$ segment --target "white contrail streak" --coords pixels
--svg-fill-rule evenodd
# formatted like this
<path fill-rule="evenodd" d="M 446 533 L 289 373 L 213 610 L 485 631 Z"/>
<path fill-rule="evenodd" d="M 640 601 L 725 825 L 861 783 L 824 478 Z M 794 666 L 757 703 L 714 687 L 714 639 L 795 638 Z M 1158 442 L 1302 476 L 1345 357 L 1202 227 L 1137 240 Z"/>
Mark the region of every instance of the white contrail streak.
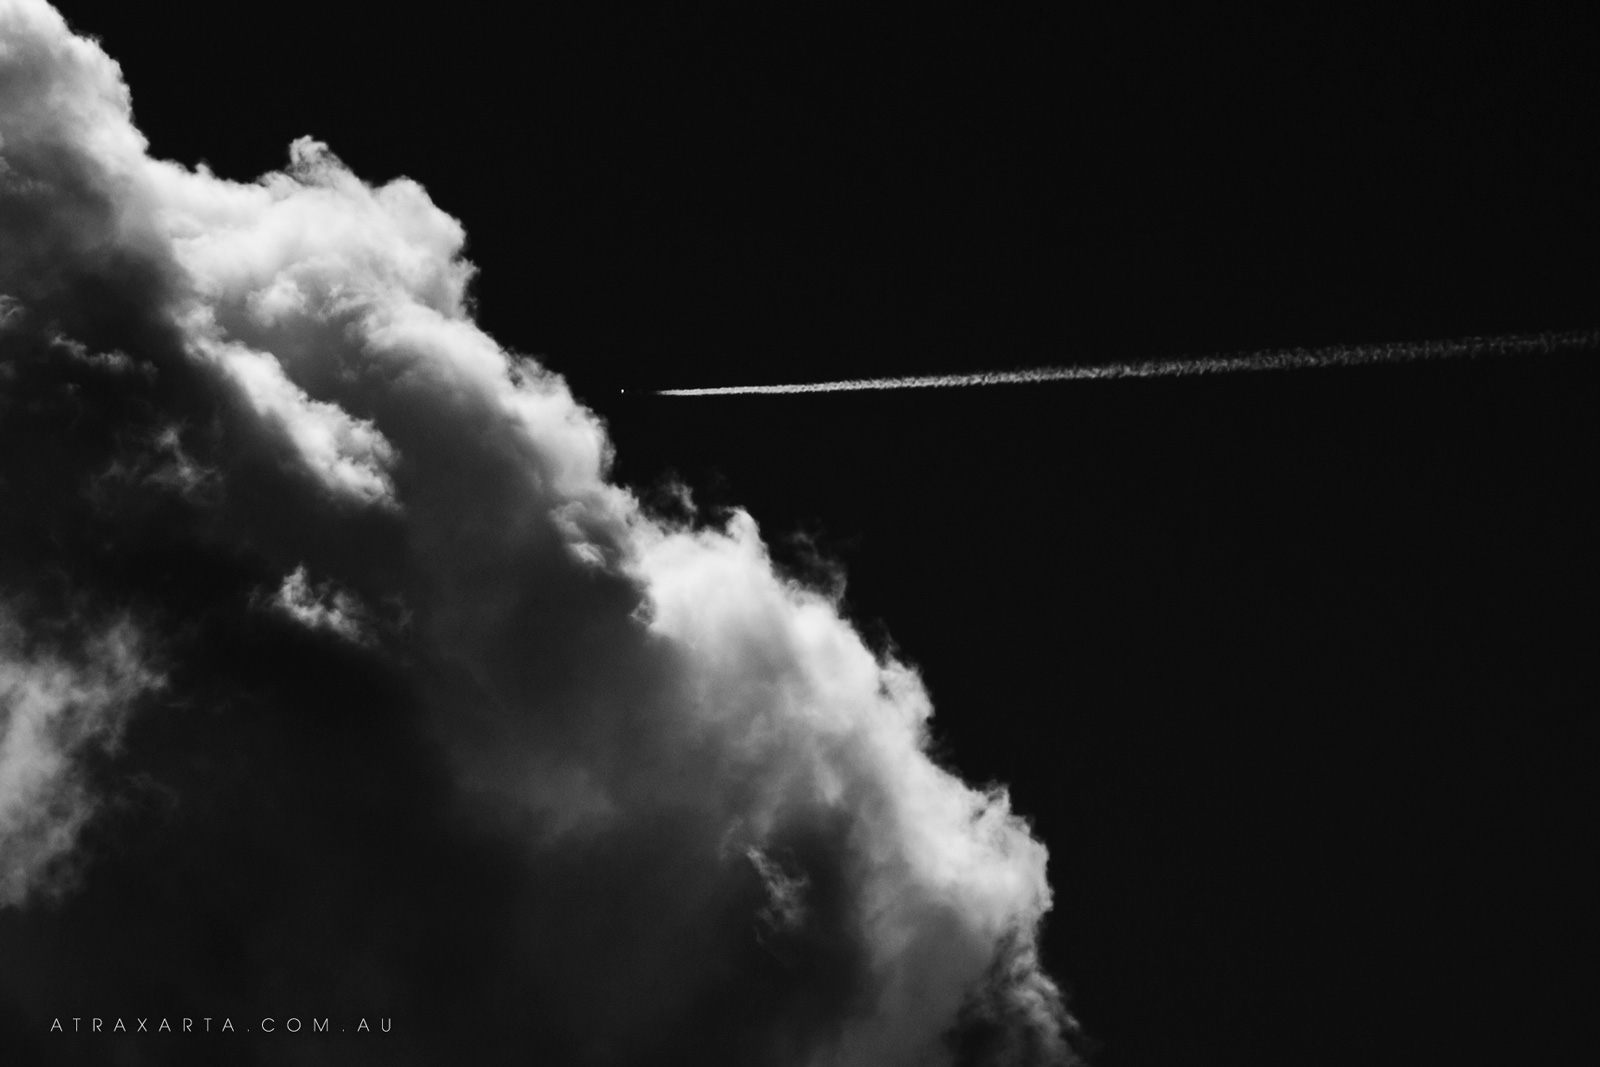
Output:
<path fill-rule="evenodd" d="M 1542 355 L 1600 350 L 1600 330 L 1451 340 L 1268 350 L 1239 354 L 956 374 L 838 380 L 806 383 L 668 389 L 655 391 L 654 395 L 684 397 L 765 394 L 792 394 L 980 386 L 1064 381 L 1177 376 L 1354 365 L 1484 356 Z"/>

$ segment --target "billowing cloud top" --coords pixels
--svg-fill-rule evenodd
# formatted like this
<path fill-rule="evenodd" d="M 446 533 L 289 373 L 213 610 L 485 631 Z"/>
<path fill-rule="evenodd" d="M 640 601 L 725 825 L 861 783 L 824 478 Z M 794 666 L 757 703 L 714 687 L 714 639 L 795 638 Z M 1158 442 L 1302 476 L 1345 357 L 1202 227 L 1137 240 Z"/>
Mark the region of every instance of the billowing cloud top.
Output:
<path fill-rule="evenodd" d="M 915 671 L 869 650 L 829 597 L 778 575 L 748 514 L 719 525 L 669 523 L 609 480 L 606 430 L 550 370 L 503 350 L 469 315 L 463 228 L 411 180 L 368 186 L 316 140 L 295 141 L 287 168 L 245 184 L 149 157 L 116 63 L 40 0 L 0 0 L 0 495 L 0 590 L 10 603 L 0 638 L 0 904 L 29 910 L 93 825 L 90 784 L 126 801 L 135 780 L 165 796 L 159 820 L 129 800 L 118 823 L 128 841 L 251 840 L 231 861 L 282 890 L 271 937 L 241 939 L 229 986 L 208 977 L 215 953 L 175 946 L 171 989 L 228 988 L 229 1004 L 253 1005 L 276 989 L 323 981 L 325 995 L 418 1004 L 443 980 L 426 944 L 475 959 L 462 982 L 483 994 L 418 1030 L 496 1032 L 479 1063 L 545 1049 L 549 1062 L 858 1065 L 1069 1063 L 1072 1023 L 1036 957 L 1037 929 L 1050 904 L 1045 852 L 999 791 L 974 791 L 927 756 L 928 700 Z M 212 859 L 165 878 L 152 923 L 189 893 L 229 905 L 243 899 Z M 370 832 L 389 824 L 394 844 L 290 855 L 284 838 Z M 130 709 L 148 704 L 149 741 L 106 760 Z M 316 898 L 348 892 L 394 922 L 378 930 Z M 231 826 L 184 814 L 227 797 L 260 816 Z M 29 1020 L 66 1011 L 37 992 L 20 1009 Z M 96 866 L 80 855 L 78 896 L 95 901 Z M 418 1062 L 458 1062 L 423 1036 Z M 10 986 L 28 954 L 0 952 Z M 138 867 L 137 849 L 103 844 L 125 864 Z"/>

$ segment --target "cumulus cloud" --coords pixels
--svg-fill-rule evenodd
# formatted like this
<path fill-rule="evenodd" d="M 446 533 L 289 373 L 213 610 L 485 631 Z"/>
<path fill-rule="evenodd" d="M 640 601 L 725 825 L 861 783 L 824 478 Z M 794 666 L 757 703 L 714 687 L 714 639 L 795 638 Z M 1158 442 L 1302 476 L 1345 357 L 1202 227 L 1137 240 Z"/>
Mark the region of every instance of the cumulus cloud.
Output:
<path fill-rule="evenodd" d="M 118 503 L 145 525 L 107 524 L 92 549 L 20 527 L 0 547 L 25 546 L 82 589 L 106 585 L 105 545 L 126 546 L 130 589 L 158 605 L 182 595 L 226 634 L 245 633 L 260 575 L 286 575 L 269 601 L 282 617 L 351 639 L 283 676 L 249 667 L 264 638 L 198 660 L 185 684 L 263 712 L 218 719 L 214 730 L 273 730 L 237 757 L 281 793 L 270 818 L 318 820 L 369 819 L 362 797 L 408 789 L 439 808 L 389 814 L 419 854 L 454 855 L 441 812 L 466 812 L 505 858 L 468 867 L 501 872 L 498 896 L 468 882 L 437 888 L 413 875 L 377 880 L 370 893 L 443 924 L 450 892 L 478 901 L 453 923 L 500 922 L 502 935 L 473 973 L 509 976 L 527 1001 L 503 1058 L 538 1035 L 554 1062 L 893 1065 L 1067 1063 L 1073 1024 L 1033 947 L 1051 900 L 1046 851 L 1000 790 L 975 791 L 927 755 L 930 702 L 915 670 L 867 648 L 830 593 L 779 576 L 751 516 L 738 511 L 723 525 L 658 517 L 611 480 L 607 432 L 552 370 L 510 353 L 472 320 L 462 227 L 409 179 L 369 186 L 315 140 L 295 141 L 287 168 L 245 183 L 148 157 L 117 65 L 40 0 L 0 0 L 0 234 L 14 252 L 0 269 L 9 356 L 28 373 L 0 382 L 0 391 L 36 390 L 67 427 L 93 413 L 99 452 L 59 456 L 27 522 L 63 524 L 79 513 L 85 481 L 168 454 L 185 486 L 215 480 L 215 493 L 178 492 L 183 505 Z M 112 730 L 126 697 L 150 682 L 130 657 L 75 672 L 15 653 L 5 669 L 33 724 L 80 722 L 66 749 L 42 747 L 44 725 L 7 728 L 33 765 Z M 391 942 L 431 943 L 423 921 L 345 947 L 350 986 L 400 998 L 433 982 L 437 964 Z M 6 818 L 42 842 L 28 870 L 65 850 L 80 816 L 39 823 L 73 779 L 45 772 L 6 794 Z M 330 743 L 411 753 L 361 774 L 385 776 L 383 789 L 275 772 L 264 759 L 307 760 Z M 151 370 L 97 399 L 62 384 L 78 349 L 48 342 L 59 330 Z M 354 918 L 282 918 L 275 947 L 356 936 Z M 325 733 L 377 693 L 391 709 L 342 741 Z M 316 874 L 286 856 L 269 875 L 330 881 L 344 859 L 330 849 Z M 309 685 L 330 711 L 310 726 L 282 686 Z M 222 794 L 238 778 L 183 764 L 173 775 Z M 361 604 L 400 605 L 407 627 L 367 628 Z M 175 649 L 223 639 L 168 617 Z M 130 493 L 172 494 L 175 482 L 127 478 Z M 193 425 L 202 456 L 180 448 L 175 427 Z M 401 863 L 380 852 L 350 878 Z"/>

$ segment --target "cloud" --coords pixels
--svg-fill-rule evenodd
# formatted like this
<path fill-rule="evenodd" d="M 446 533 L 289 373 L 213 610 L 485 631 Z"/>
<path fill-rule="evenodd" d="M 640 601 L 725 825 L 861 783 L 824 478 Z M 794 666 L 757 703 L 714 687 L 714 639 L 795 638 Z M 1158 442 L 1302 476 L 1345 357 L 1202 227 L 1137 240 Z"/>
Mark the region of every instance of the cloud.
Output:
<path fill-rule="evenodd" d="M 308 578 L 304 567 L 298 567 L 284 578 L 283 582 L 269 602 L 272 606 L 299 624 L 313 630 L 324 630 L 358 643 L 367 640 L 361 621 L 364 613 L 358 601 L 347 593 L 327 585 L 314 587 Z"/>
<path fill-rule="evenodd" d="M 803 875 L 791 875 L 785 872 L 782 866 L 770 859 L 757 847 L 747 847 L 746 854 L 760 875 L 769 897 L 769 904 L 759 915 L 779 931 L 792 931 L 801 926 L 805 919 L 805 893 L 809 883 Z"/>
<path fill-rule="evenodd" d="M 33 894 L 52 892 L 78 835 L 95 810 L 96 801 L 86 783 L 83 761 L 93 750 L 115 750 L 129 712 L 141 695 L 160 685 L 160 677 L 146 665 L 136 630 L 124 619 L 87 640 L 80 656 L 72 658 L 29 646 L 22 628 L 9 612 L 0 610 L 0 907 L 21 905 Z"/>
<path fill-rule="evenodd" d="M 57 333 L 51 340 L 53 344 L 65 352 L 72 358 L 88 366 L 100 369 L 110 373 L 128 373 L 135 371 L 135 365 L 124 353 L 114 350 L 107 352 L 92 352 L 82 343 Z"/>
<path fill-rule="evenodd" d="M 315 140 L 295 141 L 287 168 L 244 183 L 148 157 L 116 64 L 38 0 L 0 0 L 0 239 L 19 251 L 0 266 L 11 377 L 0 382 L 16 439 L 67 442 L 24 471 L 11 451 L 0 474 L 25 504 L 0 526 L 0 580 L 37 596 L 139 604 L 174 655 L 173 697 L 211 710 L 179 737 L 156 725 L 121 758 L 167 784 L 187 841 L 209 842 L 204 862 L 181 853 L 153 874 L 136 857 L 179 847 L 156 825 L 128 827 L 121 878 L 151 880 L 144 924 L 204 911 L 225 929 L 260 914 L 271 935 L 236 935 L 227 953 L 174 934 L 163 981 L 191 996 L 251 1005 L 285 987 L 415 1006 L 417 1062 L 457 1062 L 463 1033 L 474 1034 L 476 1062 L 509 1061 L 543 1048 L 546 1062 L 892 1065 L 1069 1063 L 1073 1024 L 1033 947 L 1051 900 L 1046 851 L 1000 790 L 975 791 L 927 755 L 930 701 L 914 669 L 868 649 L 829 593 L 779 576 L 752 517 L 664 519 L 610 479 L 611 444 L 601 423 L 549 368 L 510 353 L 472 321 L 462 227 L 409 179 L 369 186 Z M 35 713 L 109 722 L 138 675 L 81 666 L 78 687 Z M 279 617 L 351 639 L 310 648 L 264 626 L 255 591 L 266 585 Z M 145 375 L 108 375 L 53 337 L 153 368 Z M 90 873 L 79 907 L 122 915 Z M 366 627 L 364 605 L 391 605 L 407 626 Z M 44 811 L 33 787 L 17 793 L 18 826 Z M 106 471 L 174 470 L 174 477 L 128 476 L 106 493 Z M 15 658 L 19 680 L 58 669 Z"/>

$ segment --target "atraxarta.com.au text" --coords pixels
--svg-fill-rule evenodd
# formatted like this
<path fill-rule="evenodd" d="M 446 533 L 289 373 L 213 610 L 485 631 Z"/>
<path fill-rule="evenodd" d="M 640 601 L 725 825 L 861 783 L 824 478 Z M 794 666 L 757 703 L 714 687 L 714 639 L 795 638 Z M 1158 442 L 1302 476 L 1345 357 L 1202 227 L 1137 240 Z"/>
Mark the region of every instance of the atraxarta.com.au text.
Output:
<path fill-rule="evenodd" d="M 255 1032 L 262 1033 L 388 1033 L 392 1031 L 392 1018 L 380 1017 L 370 1021 L 364 1017 L 334 1028 L 330 1017 L 302 1019 L 298 1017 L 277 1018 L 265 1017 L 250 1025 L 238 1026 L 229 1018 L 203 1017 L 197 1018 L 181 1017 L 176 1019 L 148 1017 L 143 1018 L 61 1017 L 53 1019 L 49 1029 L 51 1033 L 167 1033 L 171 1034 Z"/>

